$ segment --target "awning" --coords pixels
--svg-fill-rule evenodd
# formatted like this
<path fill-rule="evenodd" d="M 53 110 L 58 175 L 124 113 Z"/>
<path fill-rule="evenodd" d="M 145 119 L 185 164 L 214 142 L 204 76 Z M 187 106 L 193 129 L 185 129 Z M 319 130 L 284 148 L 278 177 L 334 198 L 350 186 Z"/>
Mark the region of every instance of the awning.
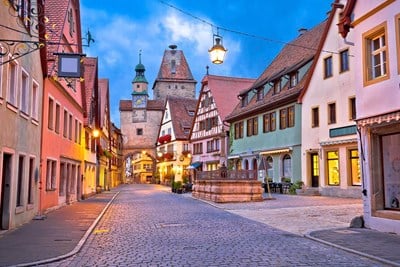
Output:
<path fill-rule="evenodd" d="M 202 164 L 202 162 L 198 161 L 197 162 L 193 162 L 187 169 L 195 169 L 201 166 Z"/>
<path fill-rule="evenodd" d="M 283 149 L 280 149 L 265 151 L 260 152 L 260 155 L 267 155 L 274 154 L 287 153 L 291 151 L 291 149 L 287 148 Z"/>
<path fill-rule="evenodd" d="M 387 113 L 379 115 L 366 118 L 357 119 L 357 124 L 363 127 L 366 126 L 374 124 L 388 123 L 392 121 L 399 121 L 400 119 L 400 111 L 394 111 L 396 112 Z"/>
<path fill-rule="evenodd" d="M 354 138 L 350 139 L 338 140 L 324 141 L 320 142 L 321 147 L 322 146 L 337 145 L 353 143 L 357 143 L 357 138 Z"/>

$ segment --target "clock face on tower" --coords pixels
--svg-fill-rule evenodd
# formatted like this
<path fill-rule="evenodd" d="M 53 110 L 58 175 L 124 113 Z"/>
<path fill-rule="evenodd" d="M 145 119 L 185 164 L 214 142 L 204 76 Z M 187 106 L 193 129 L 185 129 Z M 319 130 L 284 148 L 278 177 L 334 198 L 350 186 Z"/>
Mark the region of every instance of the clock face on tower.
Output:
<path fill-rule="evenodd" d="M 147 100 L 147 96 L 145 95 L 134 95 L 133 98 L 133 107 L 136 108 L 146 108 Z"/>

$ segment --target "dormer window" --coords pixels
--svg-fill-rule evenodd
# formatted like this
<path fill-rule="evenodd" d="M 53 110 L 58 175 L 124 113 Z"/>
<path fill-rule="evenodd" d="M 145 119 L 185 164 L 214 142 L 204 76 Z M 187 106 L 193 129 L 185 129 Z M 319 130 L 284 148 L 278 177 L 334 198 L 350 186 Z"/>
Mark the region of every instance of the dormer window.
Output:
<path fill-rule="evenodd" d="M 289 88 L 292 88 L 296 86 L 298 82 L 298 72 L 295 72 L 290 74 L 290 78 L 289 83 L 290 81 Z"/>
<path fill-rule="evenodd" d="M 248 95 L 246 94 L 247 95 L 242 95 L 241 98 L 241 106 L 244 107 L 248 104 Z"/>
<path fill-rule="evenodd" d="M 259 101 L 263 99 L 263 91 L 264 93 L 263 88 L 259 88 L 257 91 L 257 101 Z"/>
<path fill-rule="evenodd" d="M 281 79 L 278 79 L 274 81 L 273 86 L 274 94 L 278 94 L 281 90 Z"/>

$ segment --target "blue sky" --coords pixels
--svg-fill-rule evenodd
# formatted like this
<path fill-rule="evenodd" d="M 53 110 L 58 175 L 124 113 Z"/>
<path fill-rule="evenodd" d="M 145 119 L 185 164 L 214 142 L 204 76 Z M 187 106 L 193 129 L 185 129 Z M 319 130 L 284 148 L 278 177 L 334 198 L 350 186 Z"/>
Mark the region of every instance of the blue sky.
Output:
<path fill-rule="evenodd" d="M 200 89 L 200 83 L 206 72 L 206 66 L 209 65 L 209 74 L 238 77 L 257 78 L 279 52 L 285 42 L 289 42 L 298 36 L 300 28 L 312 28 L 327 18 L 333 0 L 289 0 L 284 1 L 268 0 L 204 0 L 200 1 L 186 0 L 157 0 L 103 1 L 81 0 L 81 22 L 83 35 L 89 29 L 95 41 L 89 48 L 84 48 L 84 52 L 90 57 L 99 57 L 99 78 L 108 78 L 110 82 L 110 90 L 111 120 L 119 127 L 119 100 L 124 99 L 131 99 L 132 81 L 135 75 L 134 69 L 139 60 L 138 51 L 142 50 L 142 62 L 146 68 L 145 74 L 149 84 L 150 99 L 152 95 L 151 89 L 159 69 L 164 51 L 169 45 L 174 44 L 183 51 L 193 75 L 197 82 L 197 93 Z M 223 44 L 228 50 L 224 63 L 220 65 L 211 64 L 207 51 L 212 45 L 212 36 L 218 30 L 207 23 L 220 27 L 219 33 L 223 38 Z M 167 3 L 191 15 L 188 15 L 163 3 Z M 255 38 L 248 35 L 255 35 L 263 38 Z"/>

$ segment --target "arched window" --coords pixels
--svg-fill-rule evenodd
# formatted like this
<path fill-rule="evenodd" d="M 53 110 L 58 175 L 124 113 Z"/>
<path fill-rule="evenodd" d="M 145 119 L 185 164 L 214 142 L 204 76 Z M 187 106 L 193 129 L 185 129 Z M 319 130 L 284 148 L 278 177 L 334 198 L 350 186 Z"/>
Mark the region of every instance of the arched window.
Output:
<path fill-rule="evenodd" d="M 249 170 L 249 164 L 247 158 L 244 162 L 244 168 L 245 170 Z"/>
<path fill-rule="evenodd" d="M 292 171 L 291 156 L 289 154 L 285 154 L 282 159 L 282 166 L 283 174 L 282 172 L 283 177 L 290 178 L 292 178 Z"/>
<path fill-rule="evenodd" d="M 268 156 L 266 159 L 266 163 L 267 177 L 269 178 L 273 178 L 273 160 L 271 156 Z"/>

